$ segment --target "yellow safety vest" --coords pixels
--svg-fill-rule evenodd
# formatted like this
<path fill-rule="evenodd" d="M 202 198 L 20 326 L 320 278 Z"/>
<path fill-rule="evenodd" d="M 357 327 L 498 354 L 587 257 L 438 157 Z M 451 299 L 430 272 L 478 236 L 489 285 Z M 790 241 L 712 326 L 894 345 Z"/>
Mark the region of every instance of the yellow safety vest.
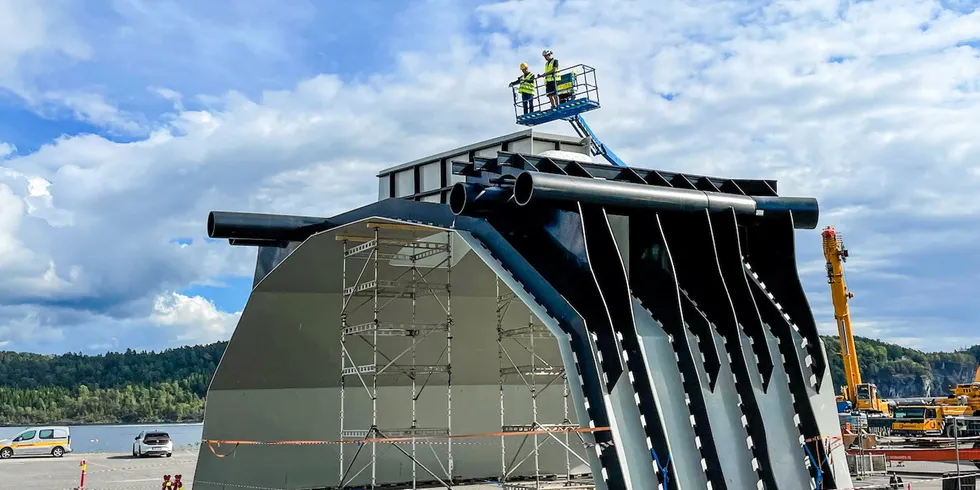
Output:
<path fill-rule="evenodd" d="M 533 73 L 529 72 L 526 74 L 521 76 L 521 82 L 519 86 L 518 92 L 521 93 L 533 94 L 535 91 L 535 83 L 534 81 L 535 77 Z"/>
<path fill-rule="evenodd" d="M 556 60 L 552 59 L 547 62 L 545 66 L 545 75 L 546 73 L 545 80 L 547 82 L 554 81 L 556 80 L 553 66 Z"/>

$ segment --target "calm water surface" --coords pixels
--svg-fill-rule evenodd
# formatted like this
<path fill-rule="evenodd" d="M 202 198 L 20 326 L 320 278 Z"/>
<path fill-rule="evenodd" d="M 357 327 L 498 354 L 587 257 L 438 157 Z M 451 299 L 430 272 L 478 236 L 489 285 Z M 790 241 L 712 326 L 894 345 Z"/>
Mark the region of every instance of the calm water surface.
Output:
<path fill-rule="evenodd" d="M 154 430 L 161 430 L 169 433 L 175 448 L 191 446 L 198 444 L 202 438 L 203 423 L 190 424 L 129 425 L 100 425 L 70 426 L 71 436 L 71 445 L 74 453 L 97 453 L 101 452 L 116 453 L 131 453 L 133 443 L 136 437 L 141 431 Z M 13 439 L 27 427 L 0 427 L 0 439 Z"/>

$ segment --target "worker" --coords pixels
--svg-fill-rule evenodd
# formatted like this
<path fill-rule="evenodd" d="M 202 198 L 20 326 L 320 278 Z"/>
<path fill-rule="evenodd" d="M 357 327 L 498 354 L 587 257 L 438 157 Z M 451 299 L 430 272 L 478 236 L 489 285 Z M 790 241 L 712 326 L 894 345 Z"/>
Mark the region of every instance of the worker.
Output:
<path fill-rule="evenodd" d="M 558 106 L 557 85 L 557 72 L 559 68 L 559 64 L 557 59 L 553 58 L 553 54 L 551 50 L 545 49 L 542 54 L 546 62 L 544 73 L 537 76 L 545 78 L 545 90 L 553 109 Z"/>
<path fill-rule="evenodd" d="M 530 71 L 526 62 L 521 62 L 520 67 L 522 73 L 517 79 L 509 84 L 510 88 L 518 84 L 518 92 L 521 94 L 524 114 L 534 111 L 535 79 L 535 75 Z"/>

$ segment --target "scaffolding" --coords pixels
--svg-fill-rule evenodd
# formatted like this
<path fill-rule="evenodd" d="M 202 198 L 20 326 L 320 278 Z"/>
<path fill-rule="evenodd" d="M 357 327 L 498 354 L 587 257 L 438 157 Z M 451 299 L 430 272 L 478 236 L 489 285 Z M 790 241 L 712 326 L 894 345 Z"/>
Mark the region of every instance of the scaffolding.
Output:
<path fill-rule="evenodd" d="M 452 319 L 451 300 L 452 232 L 407 224 L 367 222 L 368 236 L 338 235 L 336 239 L 343 242 L 343 278 L 341 324 L 340 438 L 362 443 L 340 445 L 340 472 L 338 488 L 347 488 L 365 471 L 370 470 L 370 483 L 357 483 L 356 488 L 377 488 L 378 457 L 392 448 L 411 461 L 411 489 L 424 482 L 437 482 L 449 488 L 453 481 L 452 438 L 437 446 L 428 443 L 427 438 L 445 438 L 452 434 Z M 418 405 L 427 388 L 437 392 L 424 400 L 445 406 L 445 426 L 420 426 Z M 406 396 L 398 387 L 410 383 L 410 421 L 404 415 L 388 413 L 380 421 L 379 398 L 383 406 L 402 405 L 393 399 Z M 349 410 L 364 410 L 369 401 L 371 423 L 349 428 L 344 414 Z M 434 387 L 439 379 L 444 380 L 445 397 L 443 402 L 441 390 Z M 440 410 L 427 410 L 425 419 L 432 420 Z M 346 415 L 364 421 L 366 414 L 354 412 Z M 438 466 L 431 467 L 420 461 L 422 454 Z M 345 463 L 345 450 L 354 454 Z M 406 322 L 406 309 L 410 307 L 410 321 Z M 379 390 L 379 381 L 386 386 L 386 390 Z"/>
<path fill-rule="evenodd" d="M 507 489 L 593 489 L 595 484 L 585 475 L 572 475 L 572 463 L 588 465 L 588 461 L 574 450 L 575 446 L 584 449 L 586 442 L 580 432 L 571 437 L 570 430 L 578 429 L 579 425 L 571 422 L 569 415 L 569 387 L 563 364 L 549 362 L 536 352 L 536 344 L 556 345 L 556 338 L 546 326 L 537 322 L 535 316 L 529 309 L 525 317 L 522 310 L 508 318 L 508 313 L 515 304 L 524 306 L 513 292 L 496 277 L 496 322 L 499 366 L 500 416 L 501 432 L 507 434 L 527 432 L 527 435 L 512 437 L 520 444 L 508 460 L 507 441 L 511 436 L 501 435 L 500 440 L 500 484 Z M 521 420 L 517 423 L 508 423 L 506 415 L 506 398 L 505 387 L 514 376 L 521 378 L 521 383 L 529 392 L 531 420 Z M 560 381 L 562 388 L 563 419 L 559 422 L 539 419 L 538 402 L 540 395 Z M 542 447 L 563 449 L 566 470 L 563 475 L 542 475 L 540 458 Z M 533 474 L 519 470 L 528 460 L 533 460 Z M 526 322 L 517 323 L 511 319 L 515 316 L 520 319 L 527 318 Z M 522 453 L 530 438 L 530 447 Z M 514 355 L 512 351 L 524 351 Z"/>

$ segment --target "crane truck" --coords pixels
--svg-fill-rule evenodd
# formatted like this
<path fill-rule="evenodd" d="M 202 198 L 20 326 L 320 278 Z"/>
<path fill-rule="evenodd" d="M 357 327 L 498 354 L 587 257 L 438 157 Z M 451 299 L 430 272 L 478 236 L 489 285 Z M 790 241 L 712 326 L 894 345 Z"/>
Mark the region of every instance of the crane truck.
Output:
<path fill-rule="evenodd" d="M 980 418 L 980 365 L 978 365 L 972 382 L 958 384 L 954 387 L 951 387 L 951 393 L 948 397 L 937 400 L 937 404 L 948 405 L 967 405 L 972 411 L 972 415 Z"/>
<path fill-rule="evenodd" d="M 849 312 L 849 300 L 855 296 L 847 288 L 844 277 L 843 264 L 849 255 L 841 237 L 832 226 L 827 226 L 822 233 L 823 252 L 825 256 L 828 281 L 831 289 L 835 319 L 838 329 L 846 385 L 841 387 L 841 394 L 837 398 L 839 412 L 848 412 L 852 410 L 865 413 L 869 416 L 890 416 L 890 405 L 887 400 L 880 398 L 876 384 L 862 382 Z"/>

